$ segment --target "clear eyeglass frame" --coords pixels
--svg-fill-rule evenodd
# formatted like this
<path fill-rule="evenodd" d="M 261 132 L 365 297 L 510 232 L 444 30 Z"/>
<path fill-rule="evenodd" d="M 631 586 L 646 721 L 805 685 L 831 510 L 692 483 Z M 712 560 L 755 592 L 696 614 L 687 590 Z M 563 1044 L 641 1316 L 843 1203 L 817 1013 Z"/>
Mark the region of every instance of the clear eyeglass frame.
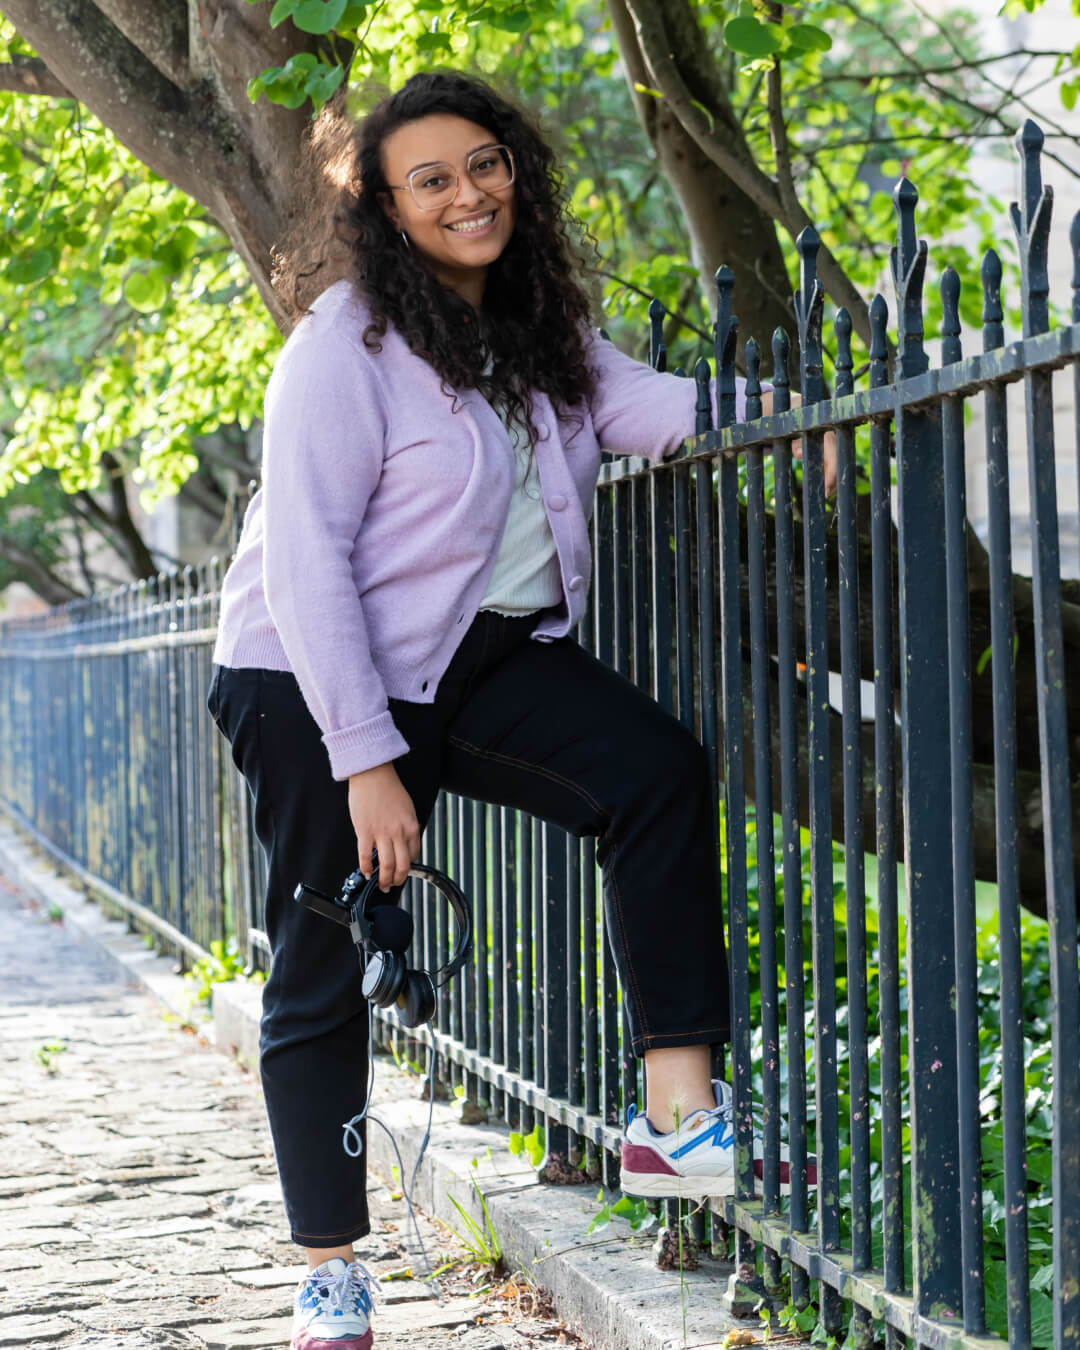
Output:
<path fill-rule="evenodd" d="M 412 170 L 405 185 L 390 185 L 393 190 L 409 190 L 418 209 L 426 211 L 441 209 L 454 200 L 460 186 L 460 174 L 450 165 L 444 162 Z M 421 202 L 413 186 L 413 181 L 438 169 L 446 170 L 452 180 L 452 185 L 447 188 L 444 195 L 437 203 L 426 205 Z M 516 179 L 516 165 L 512 151 L 507 146 L 499 144 L 479 148 L 470 154 L 466 162 L 465 171 L 471 179 L 471 165 L 476 158 L 482 155 L 489 155 L 494 151 L 500 152 L 510 166 L 510 179 L 496 188 L 484 189 L 493 192 L 500 192 L 513 184 Z M 479 187 L 483 186 L 472 179 L 475 185 Z"/>

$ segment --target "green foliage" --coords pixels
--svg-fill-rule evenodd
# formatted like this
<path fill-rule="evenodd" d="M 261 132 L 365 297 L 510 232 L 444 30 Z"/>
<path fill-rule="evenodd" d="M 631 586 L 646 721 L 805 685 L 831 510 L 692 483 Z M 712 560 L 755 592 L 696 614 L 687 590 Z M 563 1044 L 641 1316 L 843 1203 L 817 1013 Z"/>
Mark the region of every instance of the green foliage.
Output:
<path fill-rule="evenodd" d="M 496 1233 L 484 1195 L 475 1178 L 470 1178 L 471 1184 L 481 1210 L 484 1222 L 479 1224 L 454 1196 L 448 1195 L 448 1199 L 459 1215 L 464 1226 L 464 1231 L 448 1227 L 477 1262 L 490 1267 L 493 1273 L 499 1273 L 504 1267 L 503 1254 L 500 1241 Z M 477 1161 L 473 1160 L 474 1168 Z"/>
<path fill-rule="evenodd" d="M 546 1151 L 544 1127 L 538 1123 L 527 1136 L 518 1132 L 510 1131 L 508 1146 L 511 1153 L 515 1156 L 526 1155 L 533 1167 L 539 1167 L 543 1160 Z"/>
<path fill-rule="evenodd" d="M 110 451 L 148 508 L 178 490 L 198 465 L 195 443 L 224 424 L 252 425 L 280 337 L 227 236 L 199 205 L 140 164 L 77 102 L 0 93 L 0 308 L 5 324 L 0 401 L 0 525 L 44 509 L 19 493 L 51 473 L 56 489 L 69 495 L 102 487 L 102 454 Z M 794 188 L 841 265 L 866 298 L 881 286 L 896 226 L 890 188 L 900 173 L 910 173 L 920 192 L 918 229 L 932 244 L 926 333 L 933 338 L 941 321 L 936 277 L 948 262 L 961 273 L 961 316 L 978 325 L 981 299 L 977 265 L 991 242 L 1006 256 L 1006 301 L 1019 295 L 1003 203 L 980 190 L 971 157 L 972 142 L 1003 132 L 982 110 L 994 101 L 993 64 L 971 65 L 984 55 L 978 21 L 962 6 L 933 12 L 871 0 L 854 9 L 840 0 L 815 0 L 774 13 L 754 0 L 715 5 L 692 0 L 703 39 L 699 57 L 733 109 L 750 159 L 772 178 L 778 170 L 769 126 L 766 73 L 779 61 Z M 678 339 L 686 368 L 707 349 L 711 318 L 708 280 L 699 276 L 679 198 L 643 138 L 603 0 L 487 0 L 464 7 L 445 0 L 249 0 L 268 25 L 295 34 L 298 49 L 277 65 L 249 71 L 248 96 L 254 101 L 316 111 L 347 81 L 356 111 L 363 111 L 369 81 L 392 86 L 433 63 L 488 72 L 540 111 L 557 142 L 575 213 L 600 246 L 605 325 L 620 344 L 645 355 L 647 302 L 655 295 L 686 324 Z M 49 566 L 68 521 L 50 502 L 38 548 Z M 1066 108 L 1080 90 L 1076 50 L 1062 51 L 1056 76 Z M 0 19 L 0 61 L 34 54 L 9 23 Z M 792 285 L 797 271 L 794 251 L 784 239 Z M 713 125 L 717 109 L 697 104 Z"/>
<path fill-rule="evenodd" d="M 59 1071 L 59 1056 L 67 1051 L 67 1046 L 61 1041 L 54 1041 L 37 1046 L 33 1057 L 36 1063 L 52 1076 Z"/>
<path fill-rule="evenodd" d="M 185 972 L 184 978 L 193 985 L 192 1004 L 212 1004 L 213 984 L 235 979 L 244 973 L 245 960 L 239 951 L 236 939 L 230 938 L 227 944 L 220 939 L 211 941 L 209 955 L 196 961 L 190 971 Z"/>
<path fill-rule="evenodd" d="M 5 538 L 11 521 L 44 527 L 33 548 L 48 567 L 56 562 L 67 514 L 56 493 L 72 494 L 102 485 L 101 455 L 108 450 L 141 490 L 145 507 L 176 491 L 198 465 L 192 442 L 230 421 L 248 427 L 261 409 L 262 390 L 279 336 L 248 273 L 219 226 L 192 199 L 148 170 L 78 103 L 71 99 L 41 100 L 4 92 L 0 96 L 0 312 L 5 316 L 0 401 L 0 498 Z M 31 53 L 9 24 L 0 20 L 0 61 Z"/>
<path fill-rule="evenodd" d="M 1052 1285 L 1052 1254 L 1050 1168 L 1052 1132 L 1052 1067 L 1049 933 L 1045 922 L 1021 913 L 1027 1151 L 1028 1217 L 1033 1343 L 1037 1350 L 1048 1350 L 1052 1342 L 1052 1305 L 1047 1289 Z M 1006 1335 L 1004 1168 L 1000 1100 L 1001 1087 L 1000 976 L 997 913 L 986 915 L 977 932 L 980 1086 L 982 1126 L 985 1281 L 988 1324 L 997 1335 Z M 850 1048 L 848 1043 L 846 957 L 846 900 L 843 850 L 834 844 L 834 950 L 837 1008 L 837 1076 L 839 1108 L 841 1246 L 850 1244 Z M 747 825 L 748 917 L 751 980 L 752 1070 L 755 1098 L 762 1100 L 764 1059 L 760 1021 L 760 936 L 758 924 L 759 875 L 756 826 L 752 813 Z M 874 1034 L 880 1017 L 878 919 L 874 886 L 869 883 L 866 909 L 871 1120 L 880 1120 L 881 1088 L 879 1044 Z M 803 831 L 801 852 L 804 971 L 806 1003 L 800 1014 L 806 1031 L 807 1096 L 811 1147 L 815 1128 L 810 893 L 811 860 L 808 833 Z M 871 1131 L 871 1191 L 875 1265 L 881 1265 L 882 1187 L 880 1133 Z M 910 1105 L 907 1092 L 901 1093 L 905 1209 L 910 1197 Z M 817 1305 L 797 1310 L 789 1306 L 779 1320 L 787 1329 L 798 1314 L 798 1329 L 804 1333 L 817 1325 Z M 901 1083 L 907 1082 L 907 989 L 901 972 Z M 782 1022 L 788 1016 L 782 940 L 778 947 L 778 996 Z M 774 883 L 779 907 L 782 894 L 782 862 L 778 857 Z M 901 953 L 907 947 L 901 902 L 899 941 Z M 788 1064 L 781 1056 L 781 1093 L 786 1091 Z M 910 1261 L 910 1213 L 906 1213 L 905 1250 Z M 780 838 L 780 822 L 775 819 L 774 838 Z"/>
<path fill-rule="evenodd" d="M 586 1232 L 591 1234 L 609 1227 L 615 1219 L 625 1219 L 632 1233 L 647 1232 L 656 1222 L 655 1216 L 649 1209 L 646 1199 L 621 1195 L 619 1199 L 613 1202 L 606 1199 L 601 1189 L 597 1194 L 598 1210 L 589 1223 Z"/>

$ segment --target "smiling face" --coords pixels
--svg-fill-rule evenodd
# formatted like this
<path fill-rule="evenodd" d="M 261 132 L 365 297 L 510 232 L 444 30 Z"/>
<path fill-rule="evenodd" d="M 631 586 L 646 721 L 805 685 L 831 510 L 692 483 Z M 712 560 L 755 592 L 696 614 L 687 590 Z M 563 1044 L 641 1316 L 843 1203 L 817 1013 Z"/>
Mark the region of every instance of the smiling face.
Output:
<path fill-rule="evenodd" d="M 396 188 L 379 199 L 394 227 L 406 234 L 411 249 L 423 255 L 439 281 L 479 308 L 482 301 L 487 268 L 499 257 L 512 235 L 515 218 L 515 183 L 493 189 L 483 185 L 483 173 L 478 171 L 480 186 L 465 171 L 473 153 L 499 141 L 488 129 L 451 114 L 432 114 L 395 129 L 382 144 L 382 165 L 386 180 Z M 449 165 L 459 179 L 454 198 L 434 209 L 421 209 L 407 186 L 411 172 L 436 164 Z M 474 169 L 485 164 L 482 156 L 472 158 Z M 415 181 L 425 182 L 422 171 Z"/>

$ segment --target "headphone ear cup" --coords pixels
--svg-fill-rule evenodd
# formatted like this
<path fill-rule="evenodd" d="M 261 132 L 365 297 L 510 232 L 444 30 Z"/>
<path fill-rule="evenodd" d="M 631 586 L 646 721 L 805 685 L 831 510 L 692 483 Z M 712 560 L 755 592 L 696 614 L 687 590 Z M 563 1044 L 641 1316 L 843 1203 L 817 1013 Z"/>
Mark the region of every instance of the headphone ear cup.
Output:
<path fill-rule="evenodd" d="M 436 1008 L 435 990 L 430 975 L 425 971 L 408 971 L 397 999 L 400 1020 L 409 1028 L 415 1028 L 431 1020 L 434 1016 Z"/>
<path fill-rule="evenodd" d="M 362 981 L 362 992 L 365 998 L 383 1008 L 391 1006 L 399 996 L 405 979 L 406 966 L 404 957 L 398 953 L 377 950 L 368 954 Z"/>

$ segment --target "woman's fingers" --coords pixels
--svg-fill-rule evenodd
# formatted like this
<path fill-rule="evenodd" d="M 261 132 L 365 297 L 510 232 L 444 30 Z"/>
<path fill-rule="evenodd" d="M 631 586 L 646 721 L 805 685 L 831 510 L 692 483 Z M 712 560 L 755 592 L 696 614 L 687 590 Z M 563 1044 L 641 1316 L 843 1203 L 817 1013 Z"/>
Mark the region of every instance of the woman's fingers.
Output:
<path fill-rule="evenodd" d="M 394 842 L 392 836 L 386 835 L 378 838 L 377 843 L 379 866 L 379 875 L 378 882 L 380 891 L 386 893 L 394 884 L 394 876 L 396 865 L 396 854 Z"/>

